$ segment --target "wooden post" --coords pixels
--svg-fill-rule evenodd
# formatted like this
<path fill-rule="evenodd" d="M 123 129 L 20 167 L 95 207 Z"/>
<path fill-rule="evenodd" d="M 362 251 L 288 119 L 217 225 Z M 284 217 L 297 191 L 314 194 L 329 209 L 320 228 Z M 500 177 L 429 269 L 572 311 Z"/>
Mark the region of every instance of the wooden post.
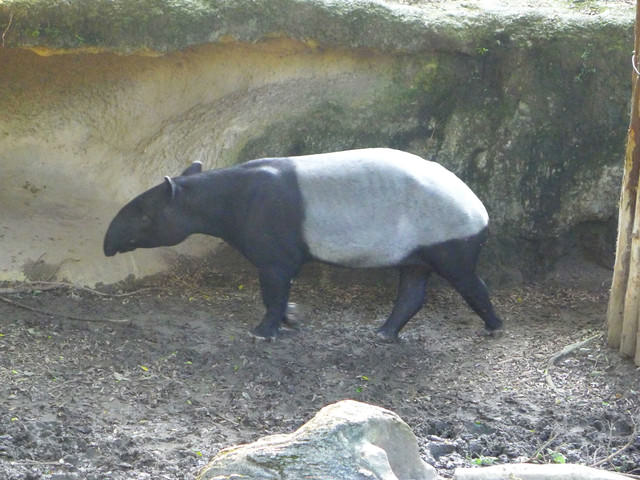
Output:
<path fill-rule="evenodd" d="M 640 215 L 637 208 L 633 220 L 633 226 L 631 234 L 631 244 L 628 268 L 628 277 L 624 299 L 623 319 L 621 333 L 619 349 L 623 355 L 632 357 L 635 355 L 638 326 L 638 319 L 640 312 Z M 638 207 L 638 199 L 636 195 L 636 207 Z"/>
<path fill-rule="evenodd" d="M 638 169 L 632 170 L 632 152 L 635 148 L 635 141 L 633 130 L 629 130 L 624 173 L 619 207 L 618 232 L 616 251 L 616 257 L 607 313 L 608 335 L 608 342 L 611 347 L 616 348 L 620 346 L 624 314 L 625 296 L 629 273 L 631 233 L 635 211 L 636 196 L 632 195 L 638 180 Z M 634 96 L 636 90 L 634 86 Z"/>
<path fill-rule="evenodd" d="M 614 272 L 607 314 L 608 342 L 611 347 L 618 348 L 625 355 L 635 357 L 635 363 L 640 366 L 640 212 L 638 207 L 640 203 L 640 149 L 636 142 L 640 137 L 640 77 L 634 68 L 632 72 L 632 109 L 625 156 L 624 174 L 619 207 L 618 234 Z M 640 58 L 640 0 L 636 4 L 635 51 Z"/>

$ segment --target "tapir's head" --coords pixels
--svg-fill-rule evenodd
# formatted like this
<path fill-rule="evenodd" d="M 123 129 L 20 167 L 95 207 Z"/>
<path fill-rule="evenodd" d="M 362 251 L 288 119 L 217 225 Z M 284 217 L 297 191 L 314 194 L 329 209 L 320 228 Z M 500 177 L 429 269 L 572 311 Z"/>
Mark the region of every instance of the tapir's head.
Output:
<path fill-rule="evenodd" d="M 184 203 L 180 197 L 184 193 L 179 184 L 180 179 L 165 178 L 164 182 L 148 190 L 137 197 L 123 207 L 111 222 L 105 236 L 103 247 L 106 256 L 111 256 L 141 248 L 176 245 L 192 233 L 189 228 L 188 219 L 183 210 Z M 201 172 L 201 164 L 197 161 L 184 171 L 181 176 L 194 174 Z"/>

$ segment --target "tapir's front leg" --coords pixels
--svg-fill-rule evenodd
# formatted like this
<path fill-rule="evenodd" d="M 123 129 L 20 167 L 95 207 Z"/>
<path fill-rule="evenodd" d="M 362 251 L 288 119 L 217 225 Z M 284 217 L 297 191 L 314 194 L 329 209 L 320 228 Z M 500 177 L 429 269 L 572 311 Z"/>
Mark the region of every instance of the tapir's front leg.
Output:
<path fill-rule="evenodd" d="M 259 269 L 259 277 L 263 302 L 266 308 L 266 312 L 261 323 L 251 332 L 255 337 L 268 340 L 272 340 L 277 336 L 280 325 L 286 313 L 291 282 L 293 275 L 289 274 L 286 270 L 279 267 L 272 266 Z"/>

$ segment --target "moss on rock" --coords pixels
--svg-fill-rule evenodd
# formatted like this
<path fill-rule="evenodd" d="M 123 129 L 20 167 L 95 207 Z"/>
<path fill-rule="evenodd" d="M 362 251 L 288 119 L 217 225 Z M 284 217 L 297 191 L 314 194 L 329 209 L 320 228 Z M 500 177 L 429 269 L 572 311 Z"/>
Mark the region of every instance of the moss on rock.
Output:
<path fill-rule="evenodd" d="M 326 0 L 6 0 L 0 4 L 0 25 L 5 27 L 5 46 L 31 47 L 36 46 L 58 49 L 97 48 L 127 52 L 145 50 L 165 52 L 231 37 L 239 41 L 255 42 L 275 33 L 299 40 L 311 39 L 321 45 L 413 53 L 421 51 L 462 51 L 471 54 L 478 49 L 492 50 L 495 34 L 510 38 L 518 46 L 525 46 L 531 38 L 553 37 L 560 32 L 575 29 L 589 30 L 604 20 L 616 28 L 627 23 L 627 14 L 633 10 L 631 5 L 617 2 L 595 1 L 577 8 L 576 3 L 557 0 L 541 1 L 533 8 L 524 1 L 497 2 L 491 5 L 459 0 L 445 2 L 417 2 L 410 6 L 391 1 L 361 0 L 342 1 Z"/>

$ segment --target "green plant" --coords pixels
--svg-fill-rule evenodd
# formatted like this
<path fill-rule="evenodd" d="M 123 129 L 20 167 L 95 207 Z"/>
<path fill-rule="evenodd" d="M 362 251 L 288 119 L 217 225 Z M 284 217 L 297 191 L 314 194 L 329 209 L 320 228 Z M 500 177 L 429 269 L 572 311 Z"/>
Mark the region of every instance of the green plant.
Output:
<path fill-rule="evenodd" d="M 367 382 L 371 381 L 369 377 L 365 375 L 360 375 L 357 377 L 362 383 L 356 387 L 356 392 L 358 393 L 362 393 L 366 386 L 366 382 Z"/>
<path fill-rule="evenodd" d="M 471 462 L 476 465 L 481 466 L 487 466 L 495 464 L 495 463 L 497 459 L 496 457 L 488 456 L 481 455 L 481 456 L 472 459 Z"/>
<path fill-rule="evenodd" d="M 580 56 L 581 62 L 580 70 L 573 80 L 576 82 L 581 82 L 585 81 L 588 77 L 596 73 L 597 69 L 593 62 L 592 44 L 588 44 L 586 48 Z"/>

